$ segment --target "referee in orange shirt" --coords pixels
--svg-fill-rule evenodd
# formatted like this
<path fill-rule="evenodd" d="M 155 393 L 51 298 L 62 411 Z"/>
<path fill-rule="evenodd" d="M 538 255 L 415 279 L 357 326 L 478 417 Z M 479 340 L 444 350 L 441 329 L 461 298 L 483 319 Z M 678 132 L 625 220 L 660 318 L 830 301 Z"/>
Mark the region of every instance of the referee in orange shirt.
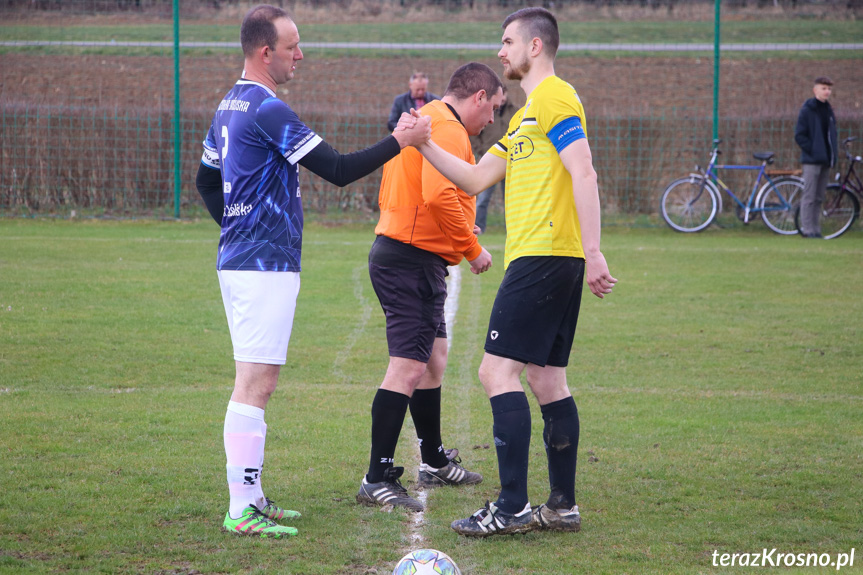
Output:
<path fill-rule="evenodd" d="M 479 243 L 475 230 L 476 200 L 442 176 L 415 148 L 408 147 L 385 165 L 379 194 L 380 218 L 369 257 L 370 279 L 386 317 L 386 331 L 390 358 L 387 371 L 373 401 L 370 464 L 357 496 L 358 502 L 370 505 L 391 505 L 422 512 L 422 504 L 409 495 L 398 479 L 405 469 L 394 466 L 395 450 L 408 406 L 415 425 L 420 444 L 422 462 L 418 474 L 418 485 L 426 487 L 480 483 L 483 477 L 462 467 L 456 450 L 445 450 L 441 436 L 441 384 L 447 360 L 446 324 L 444 318 L 447 265 L 458 265 L 465 257 L 476 275 L 489 269 L 493 258 Z M 469 63 L 454 71 L 442 99 L 428 103 L 420 111 L 432 118 L 432 139 L 445 150 L 471 164 L 475 163 L 469 136 L 478 135 L 484 127 L 494 122 L 494 114 L 503 100 L 502 82 L 495 72 L 483 63 Z"/>

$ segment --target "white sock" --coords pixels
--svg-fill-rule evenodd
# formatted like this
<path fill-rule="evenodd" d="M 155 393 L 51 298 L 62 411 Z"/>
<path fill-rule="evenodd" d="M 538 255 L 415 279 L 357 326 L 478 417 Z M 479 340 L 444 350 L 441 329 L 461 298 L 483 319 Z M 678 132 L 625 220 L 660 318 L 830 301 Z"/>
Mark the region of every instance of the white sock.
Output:
<path fill-rule="evenodd" d="M 262 449 L 260 454 L 261 456 L 259 468 L 260 470 L 259 476 L 259 480 L 257 483 L 257 489 L 256 498 L 260 503 L 259 508 L 262 508 L 265 504 L 265 497 L 263 491 L 261 479 L 263 474 L 264 450 Z M 261 424 L 261 432 L 264 438 L 264 442 L 266 442 L 267 427 L 266 423 L 262 421 Z"/>
<path fill-rule="evenodd" d="M 227 409 L 224 427 L 224 442 L 227 461 L 227 478 L 230 496 L 230 516 L 235 519 L 240 517 L 244 509 L 250 505 L 255 505 L 260 508 L 264 505 L 263 494 L 260 485 L 260 475 L 264 451 L 266 427 L 264 420 L 264 410 L 256 407 L 231 401 Z"/>

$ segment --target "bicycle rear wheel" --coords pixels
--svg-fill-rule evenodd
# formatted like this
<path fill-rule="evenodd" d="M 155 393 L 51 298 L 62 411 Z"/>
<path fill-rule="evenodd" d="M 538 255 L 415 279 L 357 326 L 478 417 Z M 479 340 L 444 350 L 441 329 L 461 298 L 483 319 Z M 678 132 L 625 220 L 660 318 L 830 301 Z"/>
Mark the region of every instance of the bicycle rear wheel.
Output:
<path fill-rule="evenodd" d="M 677 231 L 689 233 L 703 230 L 712 222 L 716 215 L 718 203 L 717 199 L 718 193 L 711 182 L 699 176 L 688 176 L 674 181 L 666 189 L 662 195 L 660 204 L 662 217 L 671 228 Z"/>
<path fill-rule="evenodd" d="M 845 233 L 859 216 L 860 210 L 860 204 L 858 198 L 851 191 L 842 188 L 840 184 L 835 183 L 828 185 L 822 208 L 820 220 L 822 236 L 826 239 L 833 239 Z M 795 225 L 799 227 L 799 205 L 795 212 Z"/>
<path fill-rule="evenodd" d="M 756 199 L 756 208 L 759 209 L 764 223 L 776 233 L 784 235 L 793 235 L 798 233 L 794 215 L 795 209 L 802 196 L 803 185 L 798 178 L 780 178 L 766 184 L 761 188 Z"/>

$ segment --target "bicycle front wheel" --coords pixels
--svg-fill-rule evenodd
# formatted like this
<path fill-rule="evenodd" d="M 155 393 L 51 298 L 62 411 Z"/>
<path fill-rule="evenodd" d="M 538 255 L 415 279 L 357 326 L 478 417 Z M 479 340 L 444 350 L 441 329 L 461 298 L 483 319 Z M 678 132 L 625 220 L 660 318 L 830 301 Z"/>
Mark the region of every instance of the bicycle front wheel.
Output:
<path fill-rule="evenodd" d="M 717 212 L 717 200 L 718 192 L 714 191 L 713 184 L 709 181 L 699 176 L 690 176 L 673 181 L 663 193 L 661 199 L 661 214 L 668 225 L 676 231 L 689 233 L 702 231 L 713 221 Z"/>
<path fill-rule="evenodd" d="M 833 239 L 845 233 L 859 216 L 860 210 L 860 204 L 858 198 L 851 191 L 842 188 L 840 184 L 835 183 L 828 185 L 820 216 L 821 232 L 825 239 Z M 799 208 L 795 212 L 795 225 L 799 226 Z"/>
<path fill-rule="evenodd" d="M 803 185 L 797 178 L 782 178 L 769 182 L 762 187 L 756 199 L 756 207 L 760 212 L 765 224 L 776 233 L 784 235 L 793 235 L 798 233 L 794 215 L 796 207 L 802 197 Z"/>

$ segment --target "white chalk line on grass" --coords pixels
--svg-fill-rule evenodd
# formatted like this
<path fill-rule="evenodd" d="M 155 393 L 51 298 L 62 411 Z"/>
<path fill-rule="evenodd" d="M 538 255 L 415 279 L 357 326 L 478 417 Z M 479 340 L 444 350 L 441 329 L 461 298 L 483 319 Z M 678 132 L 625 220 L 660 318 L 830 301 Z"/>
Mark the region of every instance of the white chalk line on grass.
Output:
<path fill-rule="evenodd" d="M 365 332 L 371 313 L 371 307 L 363 293 L 364 282 L 359 277 L 366 266 L 357 266 L 352 273 L 352 281 L 354 296 L 360 307 L 361 312 L 353 330 L 342 349 L 338 352 L 333 363 L 332 374 L 343 383 L 348 383 L 349 377 L 342 369 L 344 363 L 349 357 L 358 338 Z M 459 296 L 461 288 L 461 270 L 459 266 L 450 266 L 447 284 L 447 297 L 444 310 L 447 329 L 447 347 L 448 353 L 452 343 L 452 334 L 459 302 Z M 422 530 L 424 523 L 424 512 L 414 513 L 410 528 L 409 539 L 412 548 L 418 548 L 423 546 L 424 539 L 422 535 Z M 425 507 L 427 500 L 427 491 L 422 489 L 417 491 L 417 499 Z M 419 446 L 417 441 L 415 451 L 416 458 L 420 458 Z"/>
<path fill-rule="evenodd" d="M 361 276 L 368 267 L 364 264 L 354 268 L 352 272 L 352 281 L 354 296 L 360 308 L 360 315 L 355 326 L 342 349 L 337 353 L 333 363 L 332 371 L 333 375 L 343 383 L 350 383 L 351 377 L 343 371 L 343 367 L 344 363 L 350 356 L 356 343 L 366 330 L 371 314 L 371 306 L 365 297 L 363 291 L 364 282 L 361 280 Z"/>
<path fill-rule="evenodd" d="M 461 268 L 457 265 L 448 267 L 449 275 L 447 291 L 447 297 L 445 303 L 445 321 L 447 328 L 447 348 L 448 354 L 451 347 L 456 315 L 458 309 L 461 286 Z M 424 539 L 422 533 L 422 529 L 424 525 L 424 512 L 416 512 L 413 517 L 409 538 L 412 548 L 420 548 L 424 546 Z M 417 492 L 417 499 L 425 508 L 427 504 L 428 490 L 420 488 Z M 420 458 L 419 447 L 417 442 L 415 453 Z"/>

